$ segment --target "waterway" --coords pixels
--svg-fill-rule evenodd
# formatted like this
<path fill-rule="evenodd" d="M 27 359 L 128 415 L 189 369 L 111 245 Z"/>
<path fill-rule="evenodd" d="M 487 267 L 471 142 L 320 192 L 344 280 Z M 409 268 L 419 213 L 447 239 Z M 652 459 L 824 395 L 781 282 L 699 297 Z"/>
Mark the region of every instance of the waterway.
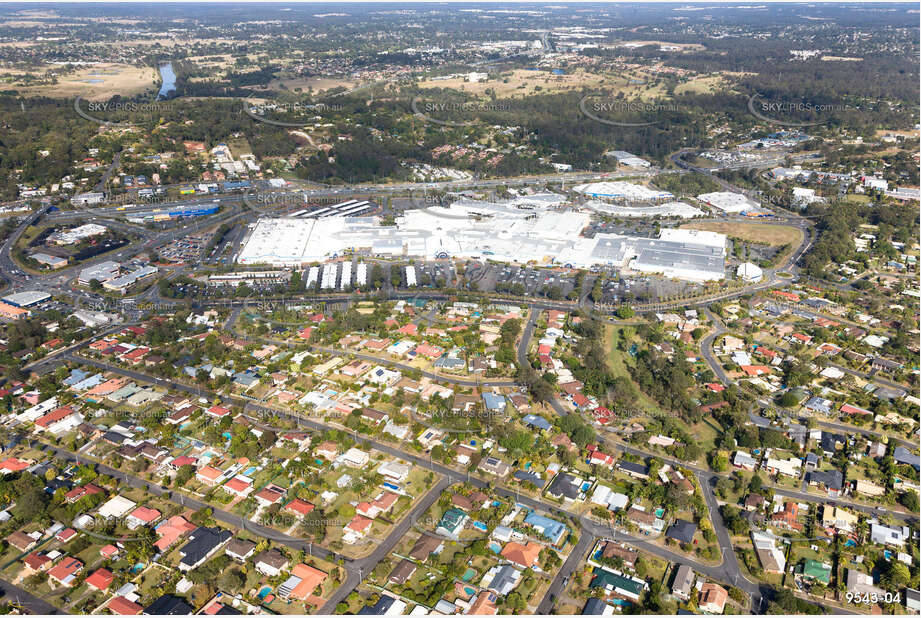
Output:
<path fill-rule="evenodd" d="M 176 87 L 176 76 L 172 64 L 168 62 L 160 65 L 159 70 L 162 80 L 162 84 L 157 99 L 167 99 L 171 93 L 175 93 Z"/>

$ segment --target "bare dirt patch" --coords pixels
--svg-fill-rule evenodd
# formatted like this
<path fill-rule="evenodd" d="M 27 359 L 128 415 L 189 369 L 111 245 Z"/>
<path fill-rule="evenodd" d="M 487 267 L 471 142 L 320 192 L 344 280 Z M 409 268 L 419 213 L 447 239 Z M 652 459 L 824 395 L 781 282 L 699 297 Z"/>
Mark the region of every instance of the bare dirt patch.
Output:
<path fill-rule="evenodd" d="M 701 221 L 688 223 L 681 226 L 682 229 L 695 229 L 711 231 L 725 234 L 730 237 L 750 242 L 778 246 L 789 245 L 794 247 L 799 245 L 803 239 L 803 232 L 797 228 L 785 225 L 719 221 Z"/>

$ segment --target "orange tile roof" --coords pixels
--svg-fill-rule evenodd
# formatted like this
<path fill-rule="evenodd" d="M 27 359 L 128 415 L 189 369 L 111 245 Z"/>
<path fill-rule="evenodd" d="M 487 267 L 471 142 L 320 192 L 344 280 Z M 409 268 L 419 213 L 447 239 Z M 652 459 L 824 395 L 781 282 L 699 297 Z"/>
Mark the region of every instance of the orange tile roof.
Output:
<path fill-rule="evenodd" d="M 529 541 L 525 545 L 515 542 L 511 542 L 507 543 L 500 553 L 505 558 L 525 568 L 529 568 L 536 565 L 542 547 L 540 544 Z"/>
<path fill-rule="evenodd" d="M 295 566 L 291 571 L 292 575 L 301 578 L 301 582 L 290 592 L 291 596 L 299 600 L 304 600 L 312 594 L 314 590 L 324 582 L 327 577 L 326 573 L 313 567 L 302 563 Z"/>

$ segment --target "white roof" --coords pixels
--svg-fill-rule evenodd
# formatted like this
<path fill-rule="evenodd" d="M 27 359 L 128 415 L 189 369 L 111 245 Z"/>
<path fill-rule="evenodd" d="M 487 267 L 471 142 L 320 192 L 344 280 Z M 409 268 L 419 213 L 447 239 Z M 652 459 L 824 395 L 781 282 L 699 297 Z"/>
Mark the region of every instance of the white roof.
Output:
<path fill-rule="evenodd" d="M 709 205 L 729 213 L 736 213 L 759 208 L 756 203 L 748 199 L 745 195 L 732 192 L 715 192 L 698 195 L 697 199 L 701 200 Z"/>
<path fill-rule="evenodd" d="M 763 272 L 761 268 L 751 262 L 746 262 L 739 265 L 736 272 L 737 276 L 745 278 L 756 278 L 762 276 Z"/>
<path fill-rule="evenodd" d="M 37 303 L 42 302 L 51 298 L 51 295 L 45 292 L 35 290 L 37 291 L 24 291 L 10 294 L 2 298 L 3 301 L 9 304 L 22 307 L 27 307 Z"/>
<path fill-rule="evenodd" d="M 614 181 L 612 182 L 603 182 L 580 184 L 573 187 L 573 191 L 593 196 L 619 198 L 638 200 L 645 200 L 668 199 L 674 197 L 671 192 L 650 189 L 644 186 L 622 181 Z"/>
<path fill-rule="evenodd" d="M 660 239 L 666 241 L 687 243 L 697 245 L 701 245 L 721 249 L 725 255 L 725 251 L 728 237 L 724 234 L 705 230 L 691 229 L 665 228 L 660 231 Z"/>
<path fill-rule="evenodd" d="M 98 509 L 98 515 L 108 518 L 122 517 L 135 508 L 136 502 L 121 496 L 114 496 Z"/>

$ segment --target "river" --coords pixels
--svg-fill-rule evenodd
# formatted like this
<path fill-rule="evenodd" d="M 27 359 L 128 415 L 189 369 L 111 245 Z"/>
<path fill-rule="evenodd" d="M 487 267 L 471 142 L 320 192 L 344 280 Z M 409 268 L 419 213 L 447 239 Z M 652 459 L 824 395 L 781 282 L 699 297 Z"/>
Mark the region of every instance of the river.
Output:
<path fill-rule="evenodd" d="M 172 64 L 168 62 L 160 65 L 159 70 L 162 80 L 162 84 L 157 99 L 167 99 L 171 93 L 175 93 L 176 87 L 176 76 Z"/>

